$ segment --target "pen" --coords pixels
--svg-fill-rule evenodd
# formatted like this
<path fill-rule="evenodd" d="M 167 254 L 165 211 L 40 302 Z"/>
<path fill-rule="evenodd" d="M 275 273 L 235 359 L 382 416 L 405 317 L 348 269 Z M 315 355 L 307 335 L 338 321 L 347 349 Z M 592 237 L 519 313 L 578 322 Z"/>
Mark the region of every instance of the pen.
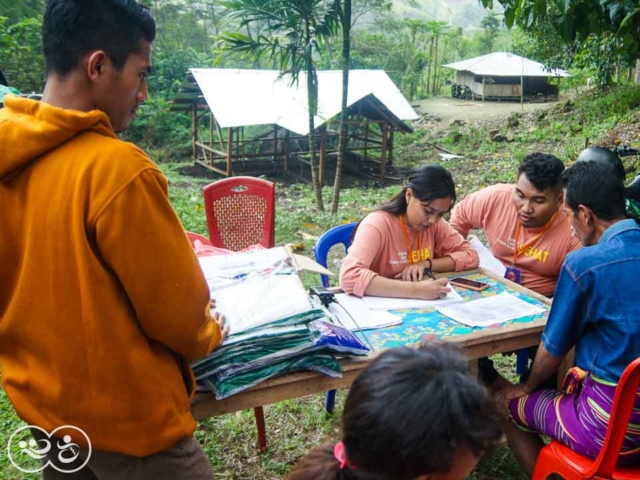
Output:
<path fill-rule="evenodd" d="M 429 277 L 434 280 L 436 280 L 435 276 L 433 274 L 429 268 L 425 267 L 423 269 L 423 274 Z"/>

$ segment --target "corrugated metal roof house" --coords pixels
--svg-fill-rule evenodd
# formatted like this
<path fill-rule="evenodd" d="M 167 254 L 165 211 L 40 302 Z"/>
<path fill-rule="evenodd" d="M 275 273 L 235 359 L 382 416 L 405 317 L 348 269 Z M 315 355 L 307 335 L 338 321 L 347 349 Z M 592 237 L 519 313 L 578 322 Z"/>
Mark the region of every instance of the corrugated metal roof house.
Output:
<path fill-rule="evenodd" d="M 280 165 L 286 171 L 290 155 L 295 155 L 298 160 L 305 162 L 306 149 L 300 145 L 308 144 L 309 124 L 305 73 L 301 73 L 297 83 L 291 83 L 291 77 L 272 70 L 216 69 L 195 69 L 190 69 L 187 79 L 173 101 L 172 110 L 191 112 L 193 119 L 193 154 L 195 161 L 223 175 L 233 175 L 239 160 L 271 158 L 275 169 Z M 393 133 L 413 131 L 404 121 L 419 118 L 412 107 L 384 71 L 374 70 L 352 70 L 349 79 L 348 106 L 350 118 L 350 151 L 380 163 L 380 174 L 384 177 L 385 164 L 392 161 Z M 340 115 L 342 92 L 342 71 L 318 71 L 318 107 L 314 125 L 318 132 L 321 173 L 325 155 L 334 153 L 338 133 L 330 131 L 328 123 Z M 205 114 L 209 114 L 209 144 L 199 141 L 198 125 Z M 253 126 L 270 126 L 269 131 L 249 140 L 244 140 L 244 128 Z"/>
<path fill-rule="evenodd" d="M 484 99 L 510 99 L 523 101 L 541 97 L 557 97 L 558 89 L 556 85 L 549 84 L 548 79 L 552 77 L 555 78 L 570 77 L 570 73 L 560 69 L 548 69 L 542 64 L 512 53 L 499 52 L 489 54 L 443 66 L 457 70 L 456 79 L 456 84 L 468 88 L 472 99 L 478 98 Z"/>

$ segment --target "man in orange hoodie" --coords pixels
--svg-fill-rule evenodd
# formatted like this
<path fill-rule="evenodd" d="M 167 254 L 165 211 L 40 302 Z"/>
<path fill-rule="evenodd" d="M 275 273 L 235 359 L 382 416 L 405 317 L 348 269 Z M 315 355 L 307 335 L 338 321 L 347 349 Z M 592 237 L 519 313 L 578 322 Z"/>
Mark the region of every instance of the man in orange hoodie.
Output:
<path fill-rule="evenodd" d="M 155 23 L 148 10 L 132 0 L 48 0 L 42 35 L 48 77 L 42 103 L 7 95 L 0 119 L 0 358 L 4 388 L 20 417 L 30 425 L 39 445 L 34 449 L 44 453 L 49 442 L 78 457 L 71 466 L 63 461 L 65 452 L 53 449 L 42 461 L 44 478 L 213 479 L 211 466 L 193 435 L 195 423 L 189 409 L 195 383 L 188 362 L 206 355 L 223 340 L 222 317 L 210 315 L 208 289 L 197 261 L 167 196 L 167 181 L 155 164 L 136 146 L 119 140 L 115 133 L 126 129 L 147 97 L 146 77 L 151 68 L 150 49 L 155 36 Z M 78 468 L 74 478 L 64 474 Z"/>

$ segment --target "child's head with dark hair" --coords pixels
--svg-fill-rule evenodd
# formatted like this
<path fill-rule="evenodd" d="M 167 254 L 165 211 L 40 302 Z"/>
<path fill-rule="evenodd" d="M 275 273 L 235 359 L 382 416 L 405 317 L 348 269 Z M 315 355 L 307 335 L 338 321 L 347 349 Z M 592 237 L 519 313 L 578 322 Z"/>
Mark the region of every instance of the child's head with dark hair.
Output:
<path fill-rule="evenodd" d="M 555 216 L 562 203 L 562 174 L 565 165 L 555 156 L 537 152 L 526 156 L 521 163 L 518 170 L 517 182 L 514 189 L 513 202 L 520 224 L 527 228 L 535 228 L 544 226 Z"/>
<path fill-rule="evenodd" d="M 581 161 L 576 163 L 565 171 L 563 177 L 564 191 L 564 212 L 567 216 L 574 236 L 580 240 L 582 244 L 587 246 L 597 243 L 601 232 L 597 224 L 608 224 L 625 218 L 625 189 L 623 181 L 615 172 L 614 166 L 601 162 Z"/>
<path fill-rule="evenodd" d="M 497 442 L 501 434 L 493 403 L 483 388 L 470 377 L 467 361 L 453 344 L 433 342 L 414 349 L 403 347 L 384 351 L 358 376 L 351 387 L 343 412 L 343 440 L 337 444 L 318 448 L 310 453 L 288 477 L 293 480 L 316 479 L 403 479 L 412 480 L 422 478 L 460 480 L 468 476 L 480 457 Z"/>
<path fill-rule="evenodd" d="M 156 25 L 148 9 L 134 0 L 49 0 L 43 21 L 42 39 L 47 73 L 64 77 L 79 66 L 82 57 L 93 50 L 104 50 L 117 69 L 122 69 L 129 55 L 141 52 L 141 40 L 151 43 L 155 39 Z"/>
<path fill-rule="evenodd" d="M 450 211 L 456 199 L 455 184 L 450 172 L 442 166 L 434 164 L 430 164 L 422 167 L 412 173 L 401 191 L 380 209 L 398 216 L 406 215 L 409 225 L 420 232 L 428 228 Z"/>

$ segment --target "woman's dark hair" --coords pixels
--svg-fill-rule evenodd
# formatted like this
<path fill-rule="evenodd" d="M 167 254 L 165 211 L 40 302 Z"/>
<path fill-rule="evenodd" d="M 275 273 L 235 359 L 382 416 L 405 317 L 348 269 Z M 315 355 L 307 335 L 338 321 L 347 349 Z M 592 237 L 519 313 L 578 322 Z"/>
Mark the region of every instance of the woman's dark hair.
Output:
<path fill-rule="evenodd" d="M 333 454 L 333 444 L 315 448 L 302 460 L 289 476 L 289 480 L 315 479 L 320 480 L 348 479 L 361 480 L 412 479 L 425 474 L 449 471 L 452 467 L 456 454 L 465 449 L 479 457 L 496 444 L 501 435 L 497 413 L 493 403 L 484 389 L 469 376 L 468 363 L 456 345 L 440 342 L 431 342 L 414 349 L 403 347 L 385 350 L 356 379 L 350 389 L 343 412 L 343 440 L 348 465 L 341 469 Z"/>
<path fill-rule="evenodd" d="M 82 56 L 93 50 L 104 50 L 119 71 L 123 68 L 130 54 L 141 52 L 141 39 L 151 42 L 155 39 L 156 25 L 147 7 L 140 4 L 135 0 L 49 0 L 43 21 L 42 40 L 47 74 L 55 74 L 64 77 L 76 68 Z"/>
<path fill-rule="evenodd" d="M 452 198 L 452 204 L 456 201 L 455 185 L 451 173 L 445 168 L 439 165 L 434 164 L 430 164 L 422 167 L 412 173 L 411 174 L 401 192 L 396 195 L 388 202 L 378 209 L 396 215 L 401 215 L 405 213 L 407 209 L 406 192 L 409 187 L 417 199 L 422 202 L 429 202 L 441 198 Z"/>

